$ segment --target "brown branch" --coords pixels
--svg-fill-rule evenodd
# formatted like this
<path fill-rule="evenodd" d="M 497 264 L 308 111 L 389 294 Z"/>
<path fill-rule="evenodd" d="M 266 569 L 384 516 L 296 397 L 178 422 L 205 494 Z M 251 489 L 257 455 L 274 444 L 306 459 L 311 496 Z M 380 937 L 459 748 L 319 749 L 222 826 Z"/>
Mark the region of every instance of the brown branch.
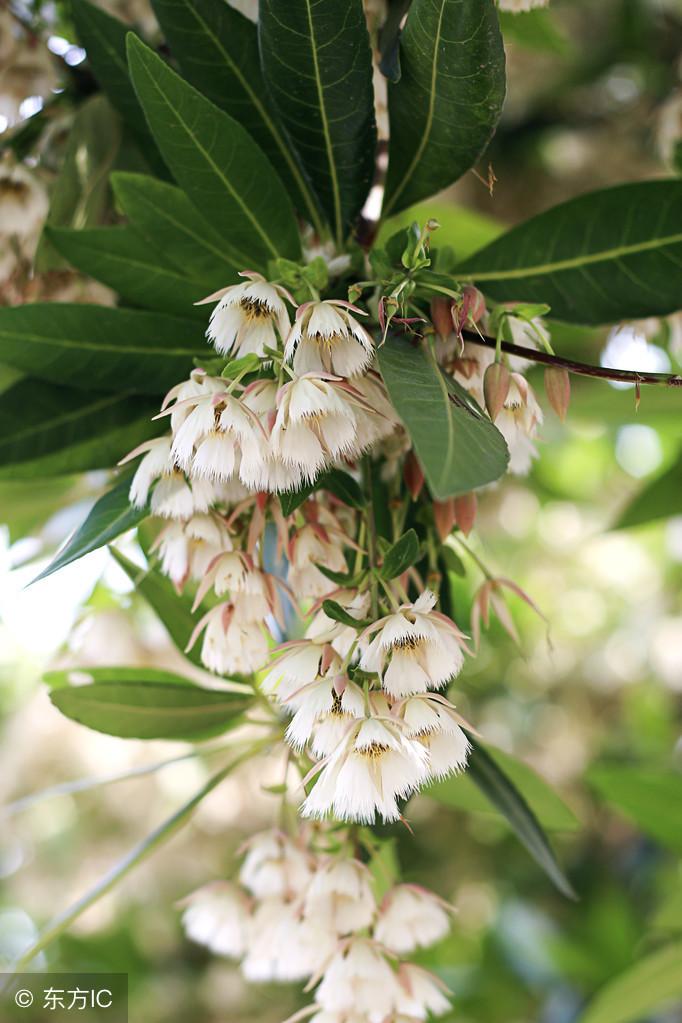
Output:
<path fill-rule="evenodd" d="M 682 387 L 682 376 L 678 374 L 652 373 L 625 370 L 596 366 L 571 360 L 555 355 L 503 341 L 500 346 L 503 351 L 544 365 L 562 367 L 572 373 L 579 375 L 639 385 L 643 384 L 660 385 L 671 387 Z M 486 347 L 495 348 L 497 343 L 494 338 L 483 336 L 471 330 L 464 330 L 463 335 L 466 341 Z"/>

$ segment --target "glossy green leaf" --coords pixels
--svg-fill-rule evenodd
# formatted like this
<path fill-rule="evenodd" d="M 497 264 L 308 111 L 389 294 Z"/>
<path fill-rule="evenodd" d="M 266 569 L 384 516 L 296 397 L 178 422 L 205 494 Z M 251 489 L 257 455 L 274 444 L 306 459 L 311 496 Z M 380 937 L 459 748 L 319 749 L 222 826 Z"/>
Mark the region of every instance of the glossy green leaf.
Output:
<path fill-rule="evenodd" d="M 520 793 L 543 828 L 552 831 L 575 831 L 581 826 L 574 814 L 554 789 L 526 763 L 486 743 L 485 750 Z M 473 812 L 498 813 L 498 809 L 475 783 L 467 771 L 431 785 L 424 790 L 424 794 L 444 805 Z"/>
<path fill-rule="evenodd" d="M 165 627 L 174 643 L 181 652 L 185 652 L 197 620 L 192 614 L 190 599 L 178 595 L 169 579 L 152 567 L 140 567 L 114 548 L 110 548 L 111 554 L 133 584 L 136 590 L 147 602 Z M 200 644 L 196 644 L 186 655 L 190 661 L 201 667 Z"/>
<path fill-rule="evenodd" d="M 405 338 L 390 338 L 378 351 L 380 369 L 391 399 L 410 435 L 433 497 L 440 500 L 470 491 L 500 477 L 506 469 L 508 454 L 504 438 L 463 389 L 440 371 L 430 351 L 413 347 Z"/>
<path fill-rule="evenodd" d="M 397 542 L 390 547 L 385 556 L 380 571 L 381 577 L 386 580 L 392 579 L 402 574 L 418 560 L 420 553 L 420 544 L 415 529 L 409 529 Z"/>
<path fill-rule="evenodd" d="M 489 801 L 507 821 L 519 840 L 561 893 L 570 898 L 576 898 L 573 888 L 561 869 L 542 827 L 526 799 L 510 778 L 483 746 L 469 736 L 473 748 L 467 770 L 468 775 Z"/>
<path fill-rule="evenodd" d="M 254 23 L 223 0 L 153 0 L 153 7 L 167 41 L 184 77 L 205 96 L 245 127 L 279 173 L 300 212 L 322 233 L 322 225 L 316 201 L 294 152 L 270 107 L 260 66 L 257 29 Z"/>
<path fill-rule="evenodd" d="M 447 187 L 473 166 L 488 144 L 500 116 L 505 90 L 504 50 L 494 0 L 413 0 L 400 41 L 401 80 L 389 85 L 390 143 L 384 212 L 396 212 Z"/>
<path fill-rule="evenodd" d="M 197 208 L 224 237 L 227 257 L 242 268 L 265 267 L 268 260 L 281 256 L 297 259 L 301 252 L 296 220 L 291 202 L 273 167 L 242 126 L 204 97 L 169 68 L 157 55 L 131 34 L 128 39 L 128 56 L 133 82 L 153 134 L 166 161 L 177 181 Z"/>
<path fill-rule="evenodd" d="M 302 161 L 338 241 L 342 240 L 361 210 L 370 188 L 374 172 L 376 141 L 370 43 L 361 0 L 261 0 L 259 7 L 259 26 L 263 73 L 267 87 L 286 130 Z"/>
<path fill-rule="evenodd" d="M 148 508 L 136 508 L 131 505 L 128 496 L 132 474 L 127 473 L 112 489 L 108 491 L 95 503 L 83 523 L 74 533 L 45 569 L 36 577 L 35 582 L 48 576 L 83 556 L 108 544 L 120 535 L 138 524 L 148 513 Z"/>
<path fill-rule="evenodd" d="M 194 358 L 207 355 L 208 349 L 200 323 L 157 313 L 102 307 L 96 305 L 61 303 L 37 303 L 18 307 L 0 309 L 0 359 L 11 366 L 51 382 L 85 389 L 89 392 L 95 389 L 161 394 L 192 371 Z"/>
<path fill-rule="evenodd" d="M 660 180 L 618 186 L 571 199 L 514 228 L 458 266 L 454 272 L 459 277 L 472 277 L 486 294 L 497 301 L 547 302 L 554 318 L 575 323 L 597 324 L 669 314 L 682 306 L 682 180 Z"/>
<path fill-rule="evenodd" d="M 110 177 L 117 200 L 133 228 L 153 246 L 162 252 L 169 263 L 194 278 L 206 282 L 207 292 L 238 281 L 237 272 L 227 257 L 222 237 L 199 213 L 182 190 L 175 186 L 145 175 L 126 172 L 116 172 Z"/>
<path fill-rule="evenodd" d="M 336 601 L 329 599 L 325 599 L 322 604 L 322 608 L 324 612 L 329 618 L 352 628 L 359 629 L 365 628 L 371 622 L 355 618 L 350 614 Z"/>
<path fill-rule="evenodd" d="M 641 1020 L 652 1018 L 658 1010 L 682 1008 L 682 942 L 675 942 L 649 953 L 624 972 L 612 980 L 599 992 L 579 1018 L 578 1023 L 637 1023 Z M 672 1020 L 676 1016 L 665 1016 Z"/>
<path fill-rule="evenodd" d="M 46 225 L 80 229 L 99 223 L 108 207 L 109 193 L 109 172 L 118 154 L 121 141 L 121 119 L 103 95 L 97 94 L 84 102 L 76 112 L 69 134 L 65 152 L 58 175 L 50 190 L 50 204 Z M 64 267 L 65 262 L 43 233 L 36 255 L 36 269 L 41 272 Z"/>
<path fill-rule="evenodd" d="M 589 783 L 603 799 L 627 817 L 646 833 L 668 848 L 682 853 L 682 814 L 670 811 L 682 804 L 682 774 L 673 770 L 663 770 L 630 764 L 604 765 L 597 764 L 590 768 L 587 777 Z"/>
<path fill-rule="evenodd" d="M 86 51 L 89 63 L 100 86 L 113 106 L 130 126 L 145 153 L 150 159 L 155 170 L 163 172 L 163 164 L 151 136 L 129 76 L 126 55 L 126 39 L 131 27 L 87 0 L 73 0 L 73 15 L 79 39 Z"/>
<path fill-rule="evenodd" d="M 682 491 L 682 455 L 666 472 L 646 484 L 620 514 L 613 528 L 622 529 L 634 527 L 680 514 L 680 495 Z"/>
<path fill-rule="evenodd" d="M 361 488 L 355 479 L 347 473 L 337 468 L 324 473 L 316 480 L 305 484 L 297 490 L 280 494 L 279 498 L 282 512 L 285 516 L 289 516 L 313 493 L 318 490 L 327 490 L 344 503 L 354 508 L 362 508 L 366 502 Z"/>
<path fill-rule="evenodd" d="M 220 734 L 240 723 L 242 714 L 252 701 L 248 694 L 206 689 L 187 681 L 183 684 L 146 681 L 126 682 L 97 682 L 87 685 L 55 688 L 50 692 L 50 701 L 67 717 L 94 730 L 123 738 L 180 740 L 195 741 Z"/>
<path fill-rule="evenodd" d="M 149 437 L 158 431 L 158 424 L 150 424 L 156 404 L 148 399 L 64 388 L 33 380 L 22 380 L 4 393 L 0 408 L 0 465 L 10 470 L 17 466 L 32 465 L 47 457 L 53 457 L 54 473 L 79 471 L 69 456 L 70 450 L 83 443 L 101 445 L 103 438 L 121 428 L 125 430 L 132 424 L 138 432 L 141 424 L 150 423 Z M 109 467 L 112 462 L 97 461 L 92 467 Z M 132 438 L 136 444 L 145 438 L 144 434 L 138 439 Z"/>

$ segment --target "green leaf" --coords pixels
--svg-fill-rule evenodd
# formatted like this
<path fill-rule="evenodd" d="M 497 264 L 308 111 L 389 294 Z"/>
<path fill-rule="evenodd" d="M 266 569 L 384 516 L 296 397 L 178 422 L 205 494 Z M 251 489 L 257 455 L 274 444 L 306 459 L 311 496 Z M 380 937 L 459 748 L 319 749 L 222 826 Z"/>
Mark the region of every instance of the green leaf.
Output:
<path fill-rule="evenodd" d="M 494 0 L 413 0 L 400 41 L 401 80 L 389 85 L 390 142 L 384 214 L 402 209 L 441 190 L 454 182 L 476 162 L 490 140 L 500 115 L 505 91 L 504 51 Z"/>
<path fill-rule="evenodd" d="M 522 796 L 542 827 L 551 831 L 575 831 L 581 826 L 575 815 L 552 787 L 526 763 L 487 743 L 484 749 Z M 431 785 L 424 790 L 424 794 L 444 805 L 473 812 L 494 813 L 499 812 L 496 806 L 474 782 L 467 771 Z M 478 740 L 478 748 L 484 745 Z"/>
<path fill-rule="evenodd" d="M 569 54 L 572 48 L 569 41 L 559 28 L 552 11 L 540 8 L 519 12 L 510 12 L 500 11 L 498 15 L 504 37 L 519 46 L 530 50 L 555 54 L 561 56 Z"/>
<path fill-rule="evenodd" d="M 626 529 L 677 515 L 680 511 L 680 494 L 682 490 L 682 455 L 669 470 L 645 485 L 621 513 L 612 529 Z"/>
<path fill-rule="evenodd" d="M 144 568 L 136 564 L 114 548 L 110 548 L 111 554 L 134 585 L 136 590 L 147 602 L 154 611 L 168 632 L 173 642 L 188 659 L 198 666 L 202 666 L 198 645 L 194 646 L 189 652 L 185 652 L 196 623 L 191 610 L 191 603 L 188 598 L 178 595 L 170 581 L 158 571 L 151 567 Z"/>
<path fill-rule="evenodd" d="M 468 492 L 500 477 L 506 469 L 508 453 L 504 438 L 463 389 L 440 371 L 430 349 L 414 348 L 402 337 L 389 338 L 378 351 L 379 366 L 391 400 L 409 433 L 433 497 L 440 500 Z"/>
<path fill-rule="evenodd" d="M 682 794 L 682 774 L 672 770 L 668 771 L 628 764 L 610 765 L 597 765 L 590 768 L 587 777 L 589 783 L 603 799 L 616 808 L 646 833 L 668 848 L 682 853 L 682 815 L 671 810 L 680 805 Z"/>
<path fill-rule="evenodd" d="M 128 55 L 132 79 L 154 136 L 165 159 L 177 181 L 197 208 L 223 236 L 226 256 L 242 268 L 265 267 L 268 260 L 282 256 L 297 259 L 301 252 L 297 226 L 292 204 L 279 178 L 267 159 L 242 126 L 204 97 L 175 73 L 134 35 L 129 35 Z"/>
<path fill-rule="evenodd" d="M 297 490 L 283 493 L 279 495 L 280 503 L 283 515 L 289 516 L 313 493 L 319 490 L 327 490 L 340 500 L 351 507 L 358 508 L 364 507 L 366 500 L 361 488 L 354 478 L 342 470 L 333 469 L 322 474 L 317 480 L 306 483 Z"/>
<path fill-rule="evenodd" d="M 369 621 L 356 619 L 351 615 L 339 604 L 335 601 L 330 599 L 325 599 L 322 604 L 322 608 L 325 614 L 330 618 L 343 624 L 359 630 L 364 628 L 371 624 Z"/>
<path fill-rule="evenodd" d="M 561 893 L 570 898 L 576 898 L 573 888 L 561 869 L 547 838 L 535 814 L 520 791 L 485 748 L 469 736 L 473 748 L 467 770 L 468 775 L 495 808 L 504 816 L 519 840 Z"/>
<path fill-rule="evenodd" d="M 646 955 L 638 962 L 608 983 L 599 991 L 577 1023 L 630 1023 L 651 1018 L 654 1013 L 665 1008 L 672 1009 L 682 1004 L 682 942 L 674 942 Z"/>
<path fill-rule="evenodd" d="M 100 281 L 115 291 L 127 302 L 140 307 L 206 320 L 206 310 L 193 304 L 206 296 L 207 284 L 198 280 L 193 280 L 173 267 L 129 227 L 107 227 L 81 230 L 47 229 L 47 236 L 74 267 L 83 273 Z"/>
<path fill-rule="evenodd" d="M 298 209 L 315 227 L 319 235 L 323 232 L 317 204 L 297 158 L 269 106 L 260 65 L 257 29 L 254 23 L 223 0 L 153 0 L 153 8 L 183 76 L 205 96 L 244 126 L 280 174 Z"/>
<path fill-rule="evenodd" d="M 462 560 L 450 546 L 442 545 L 439 551 L 439 560 L 441 561 L 443 569 L 448 573 L 452 573 L 462 578 L 466 576 L 466 569 Z"/>
<path fill-rule="evenodd" d="M 682 180 L 659 180 L 618 186 L 578 197 L 553 208 L 516 227 L 459 265 L 454 272 L 458 277 L 471 277 L 491 299 L 549 303 L 554 318 L 582 324 L 597 324 L 662 315 L 677 311 L 682 303 Z"/>
<path fill-rule="evenodd" d="M 49 209 L 46 225 L 80 229 L 100 222 L 108 206 L 109 194 L 109 172 L 118 154 L 121 140 L 121 126 L 120 119 L 103 95 L 99 94 L 89 98 L 77 110 L 69 134 L 65 152 L 57 178 L 51 188 Z M 36 269 L 41 272 L 64 267 L 64 262 L 43 233 L 36 256 Z"/>
<path fill-rule="evenodd" d="M 330 222 L 337 242 L 341 242 L 363 206 L 374 176 L 376 140 L 370 44 L 361 0 L 260 0 L 259 21 L 261 61 L 265 81 L 286 130 L 301 159 Z"/>
<path fill-rule="evenodd" d="M 420 553 L 420 545 L 415 529 L 409 529 L 396 543 L 392 545 L 385 555 L 380 572 L 381 577 L 386 580 L 392 579 L 402 574 L 418 560 Z"/>
<path fill-rule="evenodd" d="M 145 175 L 117 171 L 110 177 L 117 200 L 132 226 L 147 242 L 160 250 L 170 264 L 194 278 L 206 282 L 208 292 L 237 281 L 237 272 L 226 256 L 222 237 L 199 213 L 182 190 L 175 186 Z"/>
<path fill-rule="evenodd" d="M 72 390 L 33 380 L 22 380 L 4 393 L 0 409 L 0 466 L 13 467 L 25 463 L 30 466 L 47 456 L 58 456 L 53 459 L 54 472 L 78 472 L 68 452 L 83 443 L 101 445 L 103 438 L 121 428 L 125 431 L 134 423 L 137 434 L 131 440 L 135 444 L 146 438 L 140 428 L 149 423 L 148 437 L 158 432 L 158 425 L 150 422 L 156 405 L 148 399 L 122 395 Z M 98 461 L 92 467 L 109 467 L 112 461 Z M 126 453 L 126 448 L 119 455 Z"/>
<path fill-rule="evenodd" d="M 146 156 L 151 160 L 155 170 L 163 172 L 163 164 L 151 136 L 129 76 L 126 55 L 126 38 L 130 30 L 129 26 L 87 0 L 73 0 L 73 15 L 79 39 L 87 52 L 88 59 L 97 80 L 110 102 L 132 129 Z"/>
<path fill-rule="evenodd" d="M 128 496 L 132 474 L 128 473 L 114 487 L 99 498 L 84 521 L 50 563 L 32 582 L 36 582 L 48 576 L 83 556 L 108 544 L 118 536 L 135 526 L 148 515 L 148 508 L 135 508 L 130 504 Z"/>
<path fill-rule="evenodd" d="M 51 691 L 50 700 L 66 717 L 99 732 L 124 738 L 196 741 L 220 734 L 240 723 L 243 712 L 253 700 L 246 694 L 202 688 L 191 683 L 134 681 L 130 682 L 98 682 L 87 685 L 56 688 Z"/>
<path fill-rule="evenodd" d="M 120 390 L 160 395 L 192 371 L 195 358 L 208 355 L 209 351 L 200 325 L 193 321 L 155 313 L 73 303 L 36 303 L 19 307 L 0 309 L 0 359 L 11 366 L 51 382 L 85 389 Z"/>
<path fill-rule="evenodd" d="M 95 683 L 123 683 L 127 684 L 147 682 L 182 685 L 186 685 L 189 680 L 177 674 L 153 667 L 149 668 L 113 666 L 109 667 L 93 667 L 87 666 L 49 671 L 42 676 L 42 681 L 52 689 Z"/>

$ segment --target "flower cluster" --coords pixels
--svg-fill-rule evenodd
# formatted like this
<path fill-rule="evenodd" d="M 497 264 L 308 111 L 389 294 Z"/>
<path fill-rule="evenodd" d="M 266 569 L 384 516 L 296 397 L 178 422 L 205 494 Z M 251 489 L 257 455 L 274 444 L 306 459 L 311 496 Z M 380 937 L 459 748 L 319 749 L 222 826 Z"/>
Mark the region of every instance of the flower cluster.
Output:
<path fill-rule="evenodd" d="M 281 832 L 270 831 L 256 835 L 248 842 L 238 882 L 220 881 L 204 886 L 184 900 L 183 924 L 189 937 L 217 954 L 240 960 L 244 976 L 251 981 L 309 981 L 309 988 L 315 988 L 314 1004 L 302 1012 L 320 1023 L 352 1019 L 358 1023 L 383 1023 L 388 1017 L 414 1021 L 446 1012 L 450 1007 L 444 984 L 430 972 L 403 959 L 412 952 L 438 942 L 449 932 L 451 907 L 432 892 L 412 884 L 394 884 L 378 902 L 372 873 L 366 864 L 351 856 L 316 852 L 300 838 L 295 840 Z"/>

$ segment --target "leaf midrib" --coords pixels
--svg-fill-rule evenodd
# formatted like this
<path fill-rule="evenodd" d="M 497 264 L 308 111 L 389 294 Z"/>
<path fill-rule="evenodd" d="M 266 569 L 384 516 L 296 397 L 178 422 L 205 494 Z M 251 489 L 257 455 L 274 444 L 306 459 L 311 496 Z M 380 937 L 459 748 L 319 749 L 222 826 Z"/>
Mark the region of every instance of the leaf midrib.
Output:
<path fill-rule="evenodd" d="M 80 406 L 75 410 L 57 415 L 47 420 L 43 420 L 39 423 L 31 422 L 29 426 L 20 432 L 12 434 L 4 439 L 10 439 L 13 445 L 19 440 L 43 433 L 48 429 L 68 423 L 86 415 L 90 415 L 94 412 L 115 405 L 128 395 L 108 395 L 100 400 L 85 406 Z"/>
<path fill-rule="evenodd" d="M 585 254 L 549 263 L 521 267 L 504 270 L 478 272 L 474 270 L 467 271 L 465 264 L 461 271 L 476 280 L 491 280 L 525 278 L 531 275 L 542 276 L 566 270 L 582 268 L 587 265 L 610 261 L 630 255 L 671 245 L 682 243 L 682 232 L 677 234 L 626 245 L 589 254 Z"/>
<path fill-rule="evenodd" d="M 49 346 L 99 352 L 110 352 L 118 354 L 132 354 L 144 356 L 160 356 L 165 357 L 169 355 L 186 356 L 198 356 L 202 350 L 198 347 L 190 348 L 170 348 L 166 347 L 150 348 L 122 344 L 102 343 L 93 343 L 62 337 L 55 337 L 31 333 L 14 331 L 3 331 L 0 327 L 0 339 L 41 344 Z M 194 322 L 190 321 L 192 328 L 197 327 Z"/>

